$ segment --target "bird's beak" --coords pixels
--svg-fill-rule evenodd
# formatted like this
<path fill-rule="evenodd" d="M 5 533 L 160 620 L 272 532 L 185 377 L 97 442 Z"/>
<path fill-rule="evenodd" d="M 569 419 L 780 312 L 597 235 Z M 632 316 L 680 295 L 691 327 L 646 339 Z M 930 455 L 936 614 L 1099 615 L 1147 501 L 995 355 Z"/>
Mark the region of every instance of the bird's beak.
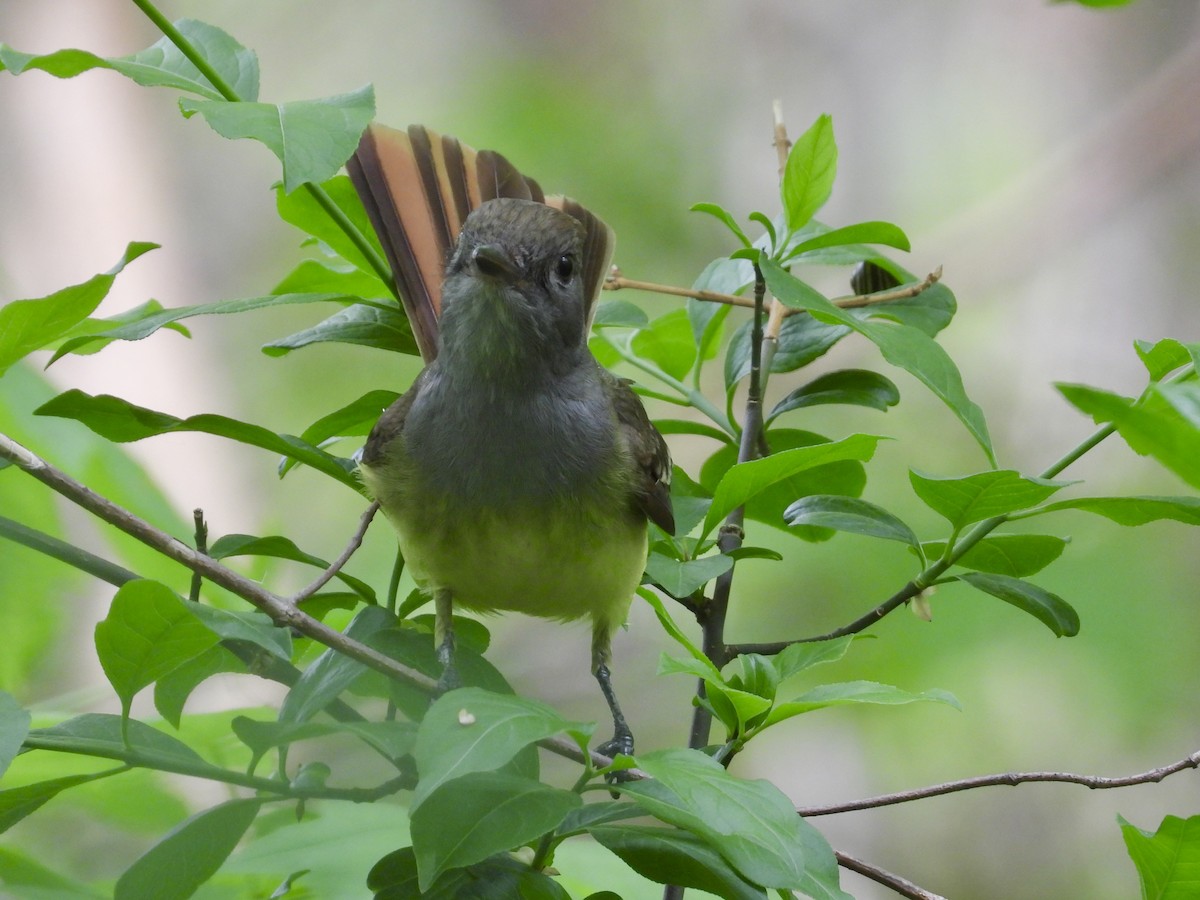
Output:
<path fill-rule="evenodd" d="M 519 278 L 519 271 L 517 265 L 511 257 L 501 246 L 494 244 L 480 245 L 472 252 L 472 258 L 477 272 L 485 277 L 499 280 L 514 281 Z"/>

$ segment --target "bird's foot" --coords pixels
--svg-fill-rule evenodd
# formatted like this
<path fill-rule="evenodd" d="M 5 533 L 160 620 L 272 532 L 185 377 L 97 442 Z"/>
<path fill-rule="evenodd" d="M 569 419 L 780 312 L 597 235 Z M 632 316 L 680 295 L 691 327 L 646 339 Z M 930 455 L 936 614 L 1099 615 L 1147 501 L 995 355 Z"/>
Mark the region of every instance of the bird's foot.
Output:
<path fill-rule="evenodd" d="M 597 752 L 611 759 L 616 759 L 617 755 L 634 756 L 634 739 L 631 732 L 627 728 L 619 729 L 610 740 L 596 747 Z M 618 784 L 630 780 L 624 769 L 605 774 L 605 780 L 610 784 Z"/>

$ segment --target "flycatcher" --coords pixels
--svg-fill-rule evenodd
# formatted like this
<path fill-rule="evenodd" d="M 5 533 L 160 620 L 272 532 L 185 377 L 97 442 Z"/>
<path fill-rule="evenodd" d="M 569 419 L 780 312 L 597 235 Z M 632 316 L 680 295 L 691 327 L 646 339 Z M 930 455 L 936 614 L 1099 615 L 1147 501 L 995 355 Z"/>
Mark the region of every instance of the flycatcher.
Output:
<path fill-rule="evenodd" d="M 586 346 L 591 320 L 613 250 L 613 232 L 597 217 L 566 197 L 545 197 L 536 182 L 523 176 L 499 154 L 471 149 L 416 125 L 405 133 L 375 125 L 366 130 L 347 168 L 385 249 L 426 366 L 409 389 L 383 413 L 364 446 L 360 465 L 363 481 L 396 529 L 402 551 L 416 579 L 435 599 L 438 654 L 446 688 L 455 685 L 453 606 L 482 611 L 510 610 L 558 620 L 591 619 L 593 670 L 613 715 L 615 737 L 599 749 L 606 754 L 633 753 L 633 739 L 612 688 L 609 668 L 612 633 L 623 624 L 646 561 L 648 520 L 673 534 L 668 448 L 628 383 L 601 368 Z"/>

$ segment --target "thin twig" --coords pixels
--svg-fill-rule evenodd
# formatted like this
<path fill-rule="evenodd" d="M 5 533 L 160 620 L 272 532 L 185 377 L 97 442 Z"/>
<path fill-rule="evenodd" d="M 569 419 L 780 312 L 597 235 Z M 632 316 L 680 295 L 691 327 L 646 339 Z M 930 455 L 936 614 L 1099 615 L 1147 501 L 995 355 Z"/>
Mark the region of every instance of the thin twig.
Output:
<path fill-rule="evenodd" d="M 615 266 L 602 285 L 605 290 L 614 291 L 624 289 L 631 289 L 720 303 L 750 309 L 754 309 L 754 302 L 751 298 L 717 292 L 687 288 L 626 278 Z M 841 308 L 857 308 L 906 299 L 919 295 L 938 282 L 943 274 L 940 266 L 925 277 L 921 282 L 871 294 L 858 294 L 835 298 L 829 302 Z M 784 307 L 782 314 L 784 318 L 808 312 L 804 309 Z"/>
<path fill-rule="evenodd" d="M 294 606 L 306 600 L 327 584 L 342 568 L 361 545 L 367 529 L 381 505 L 376 501 L 369 505 L 362 515 L 355 533 L 341 554 L 315 581 L 286 600 Z"/>
<path fill-rule="evenodd" d="M 774 145 L 776 149 L 779 166 L 778 165 L 778 174 L 782 181 L 786 168 L 787 161 L 792 143 L 788 136 L 784 119 L 781 99 L 776 98 L 772 104 L 774 127 Z"/>
<path fill-rule="evenodd" d="M 1052 782 L 1076 784 L 1092 789 L 1112 789 L 1159 782 L 1171 775 L 1187 769 L 1200 769 L 1200 750 L 1178 761 L 1134 775 L 1113 777 L 1084 775 L 1060 772 L 1003 773 L 976 777 L 834 805 L 797 809 L 798 814 L 807 818 L 876 808 L 919 800 L 955 792 L 991 786 L 1011 786 L 1032 782 Z"/>
<path fill-rule="evenodd" d="M 193 511 L 194 534 L 196 550 L 201 554 L 207 555 L 208 551 L 207 541 L 208 537 L 208 529 L 202 508 L 197 507 Z M 189 592 L 189 601 L 194 602 L 199 602 L 203 578 L 199 572 L 193 572 Z"/>
<path fill-rule="evenodd" d="M 926 890 L 908 880 L 840 851 L 835 852 L 839 865 L 889 888 L 898 894 L 911 900 L 947 900 L 943 896 Z"/>

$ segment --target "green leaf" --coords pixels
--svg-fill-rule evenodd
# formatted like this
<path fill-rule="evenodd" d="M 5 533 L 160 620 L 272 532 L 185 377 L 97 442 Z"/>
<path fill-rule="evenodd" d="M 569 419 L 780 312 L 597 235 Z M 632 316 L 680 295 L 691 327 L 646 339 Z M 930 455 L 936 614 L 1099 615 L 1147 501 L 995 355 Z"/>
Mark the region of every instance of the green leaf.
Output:
<path fill-rule="evenodd" d="M 230 651 L 221 645 L 216 645 L 181 665 L 156 681 L 154 688 L 154 705 L 159 714 L 175 728 L 179 729 L 184 705 L 194 690 L 202 683 L 217 674 L 232 673 L 245 674 L 248 670 L 247 665 Z"/>
<path fill-rule="evenodd" d="M 740 226 L 729 212 L 717 204 L 704 202 L 694 204 L 688 209 L 710 215 L 722 222 L 733 234 L 745 248 L 749 248 L 753 245 Z"/>
<path fill-rule="evenodd" d="M 1181 385 L 1157 385 L 1155 390 L 1168 393 L 1151 394 L 1141 403 L 1113 393 L 1081 385 L 1056 384 L 1057 389 L 1074 405 L 1098 423 L 1112 423 L 1131 448 L 1140 455 L 1150 455 L 1193 487 L 1200 488 L 1200 428 L 1164 399 L 1172 396 L 1169 391 Z"/>
<path fill-rule="evenodd" d="M 1079 617 L 1075 610 L 1058 596 L 1035 585 L 1006 575 L 977 572 L 957 574 L 957 579 L 963 581 L 980 590 L 1007 602 L 1040 620 L 1058 636 L 1073 636 L 1078 633 L 1080 625 Z"/>
<path fill-rule="evenodd" d="M 257 537 L 252 535 L 232 534 L 224 535 L 210 546 L 209 555 L 218 560 L 239 556 L 254 556 L 276 558 L 299 562 L 324 570 L 331 564 L 325 560 L 303 551 L 289 538 L 282 536 Z M 369 603 L 376 603 L 376 593 L 368 584 L 339 570 L 335 576 Z M 274 626 L 268 620 L 262 623 L 272 629 L 272 634 L 287 634 L 287 632 Z M 290 643 L 286 649 L 285 658 L 290 658 Z M 232 637 L 233 635 L 221 633 L 223 637 Z M 261 620 L 261 614 L 252 614 Z"/>
<path fill-rule="evenodd" d="M 734 465 L 723 475 L 714 492 L 713 502 L 705 518 L 702 535 L 706 535 L 732 510 L 742 505 L 774 484 L 804 470 L 842 460 L 871 460 L 881 436 L 856 434 L 841 440 L 783 451 L 768 457 Z"/>
<path fill-rule="evenodd" d="M 144 900 L 153 896 L 157 900 L 186 900 L 217 871 L 241 839 L 255 818 L 262 803 L 261 799 L 242 799 L 230 801 L 198 813 L 173 830 L 137 860 L 119 878 L 115 886 L 114 900 Z"/>
<path fill-rule="evenodd" d="M 822 356 L 852 330 L 847 327 L 820 322 L 810 316 L 793 315 L 784 320 L 778 336 L 776 350 L 769 369 L 773 373 L 786 373 L 804 367 Z M 734 333 L 725 357 L 725 382 L 727 392 L 749 374 L 751 362 L 751 346 L 752 322 L 747 321 Z"/>
<path fill-rule="evenodd" d="M 95 628 L 95 643 L 100 664 L 121 701 L 126 716 L 133 698 L 140 690 L 216 644 L 218 637 L 198 619 L 189 605 L 163 584 L 148 579 L 128 582 L 117 591 L 107 616 Z"/>
<path fill-rule="evenodd" d="M 418 897 L 422 900 L 531 900 L 570 900 L 570 896 L 558 883 L 546 875 L 507 855 L 498 855 L 465 869 L 455 869 L 445 873 L 426 891 L 419 891 L 417 884 L 417 866 L 413 848 L 403 848 L 379 860 L 368 875 L 368 887 L 375 891 L 377 900 L 405 900 Z"/>
<path fill-rule="evenodd" d="M 420 779 L 409 807 L 411 815 L 441 785 L 471 773 L 496 770 L 511 760 L 518 752 L 542 739 L 565 732 L 575 735 L 589 734 L 592 726 L 564 720 L 550 707 L 529 699 L 494 693 L 476 688 L 463 688 L 446 693 L 433 702 L 419 728 L 414 754 Z"/>
<path fill-rule="evenodd" d="M 824 663 L 837 661 L 843 657 L 854 639 L 852 635 L 828 640 L 805 642 L 792 644 L 771 658 L 781 682 L 811 667 Z"/>
<path fill-rule="evenodd" d="M 648 325 L 650 320 L 644 310 L 635 304 L 624 300 L 602 300 L 597 305 L 593 323 L 593 328 L 610 327 L 620 327 L 640 329 Z"/>
<path fill-rule="evenodd" d="M 309 191 L 286 192 L 280 183 L 276 188 L 277 211 L 280 218 L 307 234 L 316 238 L 333 252 L 361 271 L 375 278 L 379 278 L 370 261 Z M 340 212 L 348 218 L 358 232 L 379 258 L 383 258 L 384 254 L 378 239 L 349 177 L 345 175 L 338 175 L 321 184 L 322 190 Z"/>
<path fill-rule="evenodd" d="M 142 764 L 171 771 L 178 770 L 196 771 L 208 765 L 198 753 L 182 741 L 137 720 L 123 720 L 118 716 L 107 714 L 84 714 L 47 728 L 31 729 L 26 746 L 36 749 L 85 754 L 97 757 L 119 760 L 127 760 L 131 751 L 137 754 Z"/>
<path fill-rule="evenodd" d="M 1136 866 L 1141 883 L 1143 897 L 1158 900 L 1187 900 L 1200 894 L 1200 815 L 1184 819 L 1174 816 L 1165 816 L 1154 834 L 1138 828 L 1119 815 L 1118 820 L 1129 855 Z"/>
<path fill-rule="evenodd" d="M 913 693 L 893 686 L 867 681 L 850 682 L 820 685 L 790 701 L 776 705 L 767 717 L 763 727 L 769 726 L 791 717 L 812 711 L 837 706 L 863 704 L 884 705 L 899 705 L 917 702 L 940 702 L 961 710 L 959 702 L 949 693 L 939 690 L 932 690 Z"/>
<path fill-rule="evenodd" d="M 136 242 L 128 244 L 122 257 L 113 268 L 82 283 L 59 290 L 43 298 L 11 301 L 0 307 L 0 376 L 20 359 L 56 340 L 87 318 L 107 295 L 116 277 L 126 265 L 159 245 L 151 243 Z"/>
<path fill-rule="evenodd" d="M 364 271 L 349 263 L 311 258 L 302 261 L 272 289 L 271 293 L 277 295 L 293 293 L 331 293 L 345 296 L 394 302 L 390 288 L 373 272 Z"/>
<path fill-rule="evenodd" d="M 671 884 L 699 889 L 727 900 L 765 900 L 767 893 L 744 878 L 712 847 L 699 837 L 683 830 L 644 826 L 615 826 L 607 825 L 588 829 L 595 839 L 618 856 L 640 875 L 662 884 Z"/>
<path fill-rule="evenodd" d="M 899 392 L 893 382 L 878 373 L 864 370 L 842 370 L 825 374 L 792 391 L 774 407 L 767 418 L 768 423 L 783 412 L 824 404 L 841 404 L 858 405 L 884 411 L 900 402 Z"/>
<path fill-rule="evenodd" d="M 411 830 L 421 889 L 426 890 L 445 870 L 468 866 L 535 840 L 543 834 L 553 831 L 570 811 L 582 805 L 579 795 L 570 791 L 554 788 L 526 778 L 495 772 L 475 772 L 440 785 L 411 816 Z"/>
<path fill-rule="evenodd" d="M 50 364 L 69 353 L 92 353 L 101 348 L 93 346 L 97 341 L 105 346 L 115 340 L 130 341 L 141 340 L 160 329 L 187 318 L 206 315 L 227 315 L 280 306 L 330 302 L 344 304 L 353 302 L 356 298 L 340 293 L 291 293 L 223 301 L 215 303 L 153 310 L 148 308 L 146 314 L 108 329 L 71 338 L 59 346 L 50 360 Z"/>
<path fill-rule="evenodd" d="M 920 544 L 915 534 L 902 520 L 880 507 L 860 499 L 836 495 L 810 495 L 791 504 L 784 513 L 785 520 L 790 525 L 812 525 L 906 543 L 921 555 Z"/>
<path fill-rule="evenodd" d="M 277 434 L 259 426 L 214 414 L 202 414 L 181 419 L 171 415 L 143 408 L 111 395 L 91 396 L 75 388 L 56 397 L 36 410 L 34 414 L 74 419 L 111 441 L 126 442 L 171 432 L 199 432 L 224 437 L 293 458 L 359 491 L 361 486 L 353 472 L 354 466 L 351 461 L 337 458 L 293 436 Z"/>
<path fill-rule="evenodd" d="M 1067 541 L 1056 536 L 1033 534 L 1005 534 L 986 537 L 957 559 L 955 564 L 979 571 L 1015 577 L 1024 577 L 1037 573 L 1058 558 L 1065 548 Z M 946 548 L 945 542 L 937 541 L 923 544 L 927 558 L 940 559 Z"/>
<path fill-rule="evenodd" d="M 1190 353 L 1189 347 L 1174 339 L 1169 338 L 1153 343 L 1142 341 L 1135 341 L 1135 350 L 1146 368 L 1151 381 L 1159 381 L 1175 370 L 1194 361 L 1196 349 L 1199 345 L 1193 345 Z"/>
<path fill-rule="evenodd" d="M 833 133 L 832 118 L 828 115 L 821 115 L 807 131 L 796 140 L 788 155 L 782 180 L 781 195 L 789 229 L 794 231 L 807 224 L 816 212 L 827 200 L 832 190 L 837 168 L 837 149 Z"/>
<path fill-rule="evenodd" d="M 833 859 L 832 851 L 817 831 L 796 813 L 789 799 L 767 781 L 735 779 L 718 763 L 700 751 L 672 749 L 638 756 L 636 765 L 653 778 L 617 786 L 654 817 L 695 834 L 715 850 L 747 880 L 765 887 L 800 889 L 813 868 Z M 833 875 L 836 888 L 836 862 Z"/>
<path fill-rule="evenodd" d="M 367 670 L 363 664 L 332 649 L 327 649 L 307 667 L 285 697 L 280 707 L 279 718 L 281 722 L 303 722 L 313 717 L 335 699 Z M 383 629 L 395 623 L 395 618 L 382 607 L 369 606 L 362 609 L 345 629 L 345 635 L 364 643 Z"/>
<path fill-rule="evenodd" d="M 186 118 L 199 112 L 216 132 L 229 139 L 250 138 L 264 143 L 280 160 L 283 166 L 284 188 L 288 194 L 304 183 L 320 183 L 332 178 L 355 150 L 362 132 L 374 116 L 375 106 L 373 86 L 367 85 L 357 91 L 321 99 L 278 104 L 181 99 L 180 108 Z"/>
<path fill-rule="evenodd" d="M 292 653 L 291 631 L 277 625 L 264 613 L 256 611 L 226 610 L 200 604 L 189 604 L 189 608 L 206 626 L 223 640 L 239 641 L 257 646 L 283 661 L 290 661 Z"/>
<path fill-rule="evenodd" d="M 95 773 L 69 776 L 40 782 L 6 790 L 0 790 L 0 833 L 4 832 L 35 811 L 63 791 L 76 786 L 108 777 L 124 769 L 112 769 Z"/>
<path fill-rule="evenodd" d="M 648 557 L 646 567 L 646 574 L 657 584 L 673 597 L 687 597 L 715 578 L 731 569 L 734 563 L 733 559 L 722 554 L 716 554 L 685 561 L 677 560 L 653 551 Z"/>
<path fill-rule="evenodd" d="M 958 369 L 945 351 L 922 330 L 907 324 L 875 318 L 860 318 L 805 289 L 798 281 L 772 261 L 763 259 L 761 266 L 769 288 L 778 299 L 788 306 L 807 309 L 813 316 L 827 323 L 849 326 L 876 344 L 886 361 L 907 371 L 923 383 L 950 408 L 980 445 L 990 462 L 995 463 L 994 454 L 982 410 L 967 396 Z M 889 305 L 869 309 L 874 316 L 889 316 Z"/>
<path fill-rule="evenodd" d="M 401 310 L 373 305 L 355 304 L 339 311 L 313 326 L 263 345 L 263 352 L 272 357 L 282 356 L 293 350 L 319 343 L 334 342 L 365 346 L 412 355 L 418 353 L 409 321 Z"/>
<path fill-rule="evenodd" d="M 1014 470 L 993 470 L 960 477 L 943 477 L 926 475 L 910 469 L 910 481 L 914 491 L 925 504 L 948 520 L 957 530 L 969 524 L 1035 506 L 1057 491 L 1071 483 L 1024 476 Z"/>
<path fill-rule="evenodd" d="M 700 668 L 698 676 L 722 685 L 724 680 L 716 666 L 712 662 L 682 631 L 674 621 L 660 599 L 651 591 L 644 589 L 638 589 L 637 593 L 651 606 L 665 631 L 682 647 L 688 652 L 692 659 Z"/>
<path fill-rule="evenodd" d="M 815 237 L 809 238 L 789 246 L 784 261 L 795 260 L 812 251 L 851 244 L 881 244 L 905 251 L 911 250 L 910 242 L 904 232 L 897 226 L 891 223 L 880 221 L 869 221 L 822 232 Z"/>
<path fill-rule="evenodd" d="M 683 379 L 695 364 L 697 353 L 686 309 L 680 308 L 656 318 L 634 335 L 631 346 L 635 353 L 655 363 L 668 374 L 677 379 Z"/>
<path fill-rule="evenodd" d="M 641 816 L 641 812 L 635 805 L 617 800 L 607 800 L 583 805 L 569 812 L 556 830 L 556 834 L 560 836 L 589 831 L 594 827 Z"/>
<path fill-rule="evenodd" d="M 58 78 L 69 78 L 94 68 L 112 69 L 143 86 L 161 86 L 174 88 L 214 100 L 221 100 L 221 95 L 211 83 L 183 54 L 168 37 L 164 36 L 152 46 L 133 55 L 113 58 L 101 58 L 87 51 L 68 49 L 39 56 L 18 53 L 5 45 L 0 45 L 0 63 L 15 75 L 36 68 Z M 257 100 L 259 85 L 259 69 L 256 55 L 219 28 L 192 19 L 180 19 L 174 23 L 176 28 L 202 55 L 218 74 L 243 100 Z"/>
<path fill-rule="evenodd" d="M 724 444 L 730 444 L 733 440 L 729 434 L 716 427 L 695 421 L 674 419 L 654 419 L 655 427 L 664 435 L 685 434 L 707 437 Z"/>
<path fill-rule="evenodd" d="M 233 732 L 252 751 L 254 763 L 270 750 L 277 747 L 336 734 L 348 734 L 359 738 L 388 759 L 397 759 L 411 752 L 415 739 L 416 726 L 412 723 L 399 721 L 359 722 L 296 722 L 288 721 L 260 722 L 245 716 L 236 716 L 231 723 Z"/>
<path fill-rule="evenodd" d="M 1064 510 L 1078 510 L 1096 514 L 1124 526 L 1140 526 L 1154 521 L 1173 520 L 1192 525 L 1200 525 L 1200 498 L 1182 496 L 1170 497 L 1144 496 L 1104 497 L 1078 498 L 1054 502 L 1022 513 L 1020 517 L 1025 517 Z"/>
<path fill-rule="evenodd" d="M 105 895 L 97 889 L 69 878 L 29 856 L 10 848 L 0 848 L 0 884 L 13 892 L 12 896 L 26 897 L 30 900 L 104 900 Z"/>
<path fill-rule="evenodd" d="M 24 740 L 28 732 L 31 719 L 29 712 L 23 709 L 11 695 L 0 690 L 0 778 L 20 751 Z"/>

